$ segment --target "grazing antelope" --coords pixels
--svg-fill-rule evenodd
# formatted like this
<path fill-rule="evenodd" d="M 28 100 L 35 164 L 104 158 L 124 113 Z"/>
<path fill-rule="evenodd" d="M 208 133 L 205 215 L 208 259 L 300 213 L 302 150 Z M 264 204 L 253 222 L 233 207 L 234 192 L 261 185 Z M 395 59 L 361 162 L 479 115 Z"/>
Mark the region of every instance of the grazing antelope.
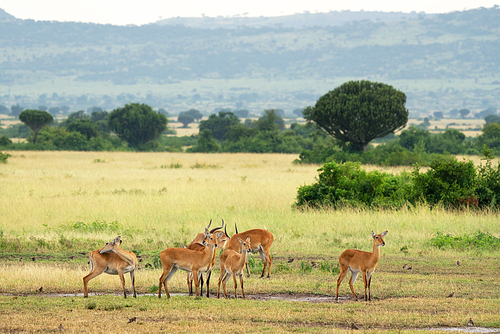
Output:
<path fill-rule="evenodd" d="M 251 252 L 254 253 L 259 252 L 259 253 L 264 264 L 262 273 L 261 278 L 265 276 L 266 266 L 268 266 L 268 273 L 267 278 L 270 278 L 272 260 L 269 252 L 274 238 L 272 234 L 268 231 L 263 229 L 254 229 L 239 233 L 235 223 L 236 234 L 232 236 L 226 244 L 226 249 L 233 250 L 238 253 L 240 252 L 241 246 L 238 238 L 245 239 L 248 237 L 250 237 L 252 247 Z M 246 261 L 247 277 L 251 276 L 248 263 L 248 260 Z"/>
<path fill-rule="evenodd" d="M 185 248 L 168 248 L 160 253 L 160 258 L 163 268 L 163 272 L 159 280 L 159 285 L 158 298 L 161 298 L 162 283 L 164 287 L 168 299 L 170 296 L 167 285 L 168 282 L 178 269 L 184 270 L 190 273 L 192 273 L 196 290 L 196 296 L 199 296 L 199 272 L 207 270 L 211 263 L 212 258 L 217 246 L 217 239 L 222 232 L 216 232 L 213 238 L 209 233 L 207 227 L 205 233 L 205 237 L 202 244 L 206 246 L 203 251 L 198 251 Z"/>
<path fill-rule="evenodd" d="M 130 273 L 133 290 L 133 295 L 136 299 L 135 281 L 134 272 L 138 265 L 137 259 L 134 253 L 125 251 L 119 247 L 122 242 L 120 235 L 111 242 L 108 242 L 103 248 L 90 252 L 89 257 L 89 262 L 91 265 L 91 272 L 83 278 L 84 288 L 84 297 L 88 298 L 88 283 L 90 280 L 103 273 L 114 275 L 119 275 L 123 288 L 124 298 L 128 297 L 126 296 L 124 273 Z"/>
<path fill-rule="evenodd" d="M 221 282 L 223 283 L 224 297 L 226 298 L 227 295 L 226 290 L 226 284 L 232 274 L 233 276 L 235 291 L 235 300 L 237 297 L 237 282 L 236 277 L 239 276 L 242 293 L 242 298 L 245 298 L 244 292 L 243 279 L 244 267 L 247 261 L 247 256 L 248 252 L 251 252 L 251 245 L 250 236 L 247 236 L 244 242 L 240 237 L 236 238 L 241 245 L 241 253 L 238 253 L 233 250 L 226 250 L 221 254 L 220 261 L 220 277 L 218 282 L 218 286 L 217 299 L 220 295 L 220 290 Z"/>
<path fill-rule="evenodd" d="M 201 243 L 204 238 L 204 233 L 199 233 L 196 237 L 187 248 L 193 250 L 202 251 L 206 248 Z M 216 251 L 215 251 L 209 268 L 207 269 L 206 282 L 207 291 L 206 294 L 207 298 L 209 298 L 210 291 L 209 289 L 209 285 L 212 269 L 215 265 L 215 261 Z M 219 236 L 217 239 L 217 245 L 223 247 L 229 239 L 225 229 L 225 231 L 218 234 Z M 192 274 L 188 272 L 187 275 L 187 283 L 190 297 L 193 293 L 192 287 L 193 279 Z M 199 273 L 200 289 L 200 294 L 203 295 L 203 287 L 204 281 L 202 272 Z M 213 228 L 209 233 L 213 236 L 214 232 L 224 227 L 224 222 L 222 219 L 222 226 Z M 211 224 L 211 220 L 208 228 Z"/>
<path fill-rule="evenodd" d="M 373 245 L 373 252 L 368 252 L 350 249 L 344 251 L 339 257 L 340 271 L 340 276 L 337 281 L 336 298 L 334 299 L 338 300 L 339 287 L 349 270 L 352 274 L 349 282 L 350 288 L 355 299 L 358 300 L 354 290 L 353 285 L 359 273 L 361 272 L 363 276 L 364 286 L 365 287 L 364 300 L 371 300 L 370 286 L 371 284 L 371 277 L 377 266 L 380 256 L 379 246 L 386 246 L 383 237 L 389 232 L 387 231 L 377 235 L 372 231 Z"/>

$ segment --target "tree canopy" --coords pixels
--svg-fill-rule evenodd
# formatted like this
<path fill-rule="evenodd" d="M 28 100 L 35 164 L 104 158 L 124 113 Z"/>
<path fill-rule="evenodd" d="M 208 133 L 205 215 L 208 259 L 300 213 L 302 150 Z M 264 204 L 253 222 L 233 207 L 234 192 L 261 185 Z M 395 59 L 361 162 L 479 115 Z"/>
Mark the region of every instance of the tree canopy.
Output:
<path fill-rule="evenodd" d="M 200 122 L 200 134 L 203 130 L 208 129 L 212 131 L 212 135 L 214 139 L 221 140 L 226 139 L 226 135 L 230 129 L 230 127 L 234 126 L 240 123 L 240 120 L 231 112 L 221 111 L 217 114 L 211 114 L 208 119 Z"/>
<path fill-rule="evenodd" d="M 212 136 L 212 132 L 210 129 L 206 129 L 202 131 L 200 131 L 198 140 L 196 146 L 193 147 L 187 150 L 189 152 L 217 152 L 220 148 L 217 142 Z"/>
<path fill-rule="evenodd" d="M 115 133 L 120 138 L 126 141 L 131 147 L 137 147 L 159 137 L 163 131 L 165 131 L 167 124 L 167 118 L 163 115 L 154 112 L 150 106 L 143 104 L 132 103 L 126 105 L 122 108 L 118 108 L 112 111 L 108 117 L 108 123 L 109 129 Z"/>
<path fill-rule="evenodd" d="M 12 105 L 11 108 L 11 115 L 17 117 L 18 117 L 23 110 L 25 108 L 23 108 L 18 104 L 14 105 Z"/>
<path fill-rule="evenodd" d="M 49 112 L 33 109 L 23 110 L 19 115 L 19 120 L 24 123 L 29 127 L 30 127 L 34 134 L 33 140 L 33 144 L 35 144 L 39 131 L 45 126 L 53 122 L 53 117 Z"/>
<path fill-rule="evenodd" d="M 178 122 L 182 123 L 184 128 L 187 128 L 189 124 L 194 122 L 195 121 L 194 117 L 190 115 L 185 113 L 180 113 L 178 117 Z"/>
<path fill-rule="evenodd" d="M 202 119 L 203 115 L 202 116 L 201 112 L 196 109 L 189 109 L 191 110 L 185 111 L 180 113 L 179 116 L 182 114 L 186 114 L 192 116 L 194 120 L 198 121 Z"/>
<path fill-rule="evenodd" d="M 71 132 L 78 132 L 84 136 L 85 136 L 88 141 L 89 139 L 93 137 L 97 137 L 98 129 L 97 131 L 97 126 L 95 122 L 89 119 L 79 119 L 73 122 L 72 122 L 67 126 L 67 130 Z"/>
<path fill-rule="evenodd" d="M 282 129 L 284 126 L 284 121 L 280 115 L 277 111 L 279 110 L 275 109 L 268 109 L 270 110 L 265 110 L 263 116 L 260 117 L 257 121 L 257 127 L 262 131 L 270 131 Z"/>
<path fill-rule="evenodd" d="M 364 151 L 369 142 L 376 138 L 383 137 L 405 126 L 408 120 L 408 111 L 405 106 L 407 95 L 387 84 L 367 81 L 362 81 L 349 81 L 324 95 L 319 99 L 314 107 L 308 107 L 304 109 L 304 117 L 309 122 L 313 122 L 332 136 L 344 142 L 350 143 L 352 151 Z"/>

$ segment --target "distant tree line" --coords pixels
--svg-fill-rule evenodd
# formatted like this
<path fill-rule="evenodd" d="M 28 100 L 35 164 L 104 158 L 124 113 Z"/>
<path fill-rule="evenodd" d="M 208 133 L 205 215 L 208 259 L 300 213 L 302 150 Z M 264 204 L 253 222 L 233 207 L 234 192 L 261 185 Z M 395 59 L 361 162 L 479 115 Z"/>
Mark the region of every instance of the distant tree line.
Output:
<path fill-rule="evenodd" d="M 160 146 L 158 139 L 166 129 L 168 121 L 164 115 L 156 112 L 150 107 L 144 104 L 131 103 L 126 105 L 122 108 L 118 108 L 109 113 L 101 110 L 95 110 L 89 115 L 83 110 L 70 114 L 67 119 L 59 123 L 55 121 L 51 114 L 46 111 L 35 109 L 23 110 L 18 117 L 24 124 L 15 126 L 19 132 L 24 132 L 24 126 L 32 130 L 27 138 L 29 143 L 21 143 L 15 144 L 5 135 L 0 136 L 0 147 L 16 150 L 65 150 L 88 151 L 110 151 L 123 150 L 144 151 L 157 150 Z"/>
<path fill-rule="evenodd" d="M 146 104 L 131 103 L 109 112 L 96 108 L 89 114 L 82 110 L 71 114 L 63 121 L 58 123 L 49 112 L 35 109 L 23 110 L 18 117 L 25 125 L 19 124 L 0 131 L 0 148 L 6 149 L 65 150 L 103 150 L 219 152 L 298 153 L 297 163 L 311 163 L 320 164 L 332 161 L 340 163 L 349 161 L 381 165 L 429 165 L 439 155 L 462 154 L 479 154 L 486 145 L 493 154 L 500 154 L 500 116 L 490 114 L 485 117 L 486 123 L 483 127 L 481 135 L 476 138 L 466 138 L 464 134 L 455 129 L 447 129 L 442 133 L 434 134 L 427 131 L 428 119 L 418 126 L 412 126 L 395 137 L 394 132 L 407 124 L 408 111 L 405 107 L 406 95 L 386 84 L 367 81 L 350 81 L 325 94 L 314 105 L 299 111 L 308 122 L 305 126 L 294 122 L 286 128 L 282 110 L 276 109 L 265 110 L 263 115 L 257 119 L 246 118 L 244 122 L 232 111 L 222 110 L 204 120 L 198 110 L 192 109 L 179 114 L 178 119 L 182 123 L 183 116 L 190 119 L 188 123 L 199 120 L 199 134 L 187 137 L 166 136 L 168 122 L 165 110 L 155 111 Z M 13 144 L 9 138 L 17 137 L 28 137 L 29 144 L 23 143 Z M 384 142 L 376 146 L 370 144 L 375 138 Z M 240 110 L 238 114 L 248 116 L 248 111 Z"/>

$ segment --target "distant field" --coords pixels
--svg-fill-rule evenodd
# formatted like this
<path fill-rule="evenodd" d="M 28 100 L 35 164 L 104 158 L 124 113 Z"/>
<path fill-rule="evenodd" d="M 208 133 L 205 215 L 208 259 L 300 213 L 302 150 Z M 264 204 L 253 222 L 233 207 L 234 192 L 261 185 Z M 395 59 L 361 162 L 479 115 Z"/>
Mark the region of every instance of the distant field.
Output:
<path fill-rule="evenodd" d="M 452 129 L 457 129 L 469 137 L 475 137 L 482 134 L 482 128 L 485 123 L 484 119 L 476 119 L 469 118 L 465 119 L 450 119 L 430 120 L 429 123 L 431 124 L 428 128 L 429 132 L 440 133 L 447 128 Z M 424 120 L 410 119 L 405 129 L 409 128 L 412 125 L 417 125 L 423 122 Z"/>

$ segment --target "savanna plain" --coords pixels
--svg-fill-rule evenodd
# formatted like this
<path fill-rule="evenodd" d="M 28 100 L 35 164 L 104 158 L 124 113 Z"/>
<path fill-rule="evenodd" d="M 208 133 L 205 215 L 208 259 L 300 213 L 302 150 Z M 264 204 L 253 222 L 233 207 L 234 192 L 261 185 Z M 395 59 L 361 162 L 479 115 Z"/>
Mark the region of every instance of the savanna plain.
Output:
<path fill-rule="evenodd" d="M 215 154 L 76 152 L 12 152 L 7 164 L 0 164 L 0 332 L 183 332 L 237 333 L 258 332 L 346 332 L 355 328 L 369 332 L 404 332 L 465 327 L 471 318 L 476 326 L 500 329 L 500 250 L 493 247 L 437 247 L 430 241 L 438 235 L 469 236 L 482 232 L 498 237 L 500 233 L 499 213 L 466 209 L 451 211 L 423 206 L 396 210 L 370 210 L 355 208 L 319 210 L 300 210 L 293 207 L 298 186 L 315 182 L 319 165 L 293 165 L 297 155 L 277 154 Z M 187 296 L 186 274 L 179 270 L 168 283 L 172 298 L 157 298 L 158 281 L 162 271 L 157 257 L 163 249 L 189 243 L 212 219 L 214 224 L 227 223 L 227 234 L 234 235 L 236 223 L 239 231 L 256 228 L 266 228 L 275 236 L 271 251 L 273 262 L 270 278 L 260 278 L 263 263 L 256 254 L 250 258 L 251 276 L 244 278 L 246 299 L 216 299 L 219 264 L 217 259 L 211 281 L 211 298 Z M 388 230 L 377 269 L 371 279 L 372 302 L 354 301 L 347 280 L 341 285 L 339 302 L 334 301 L 340 253 L 349 248 L 372 251 L 372 230 L 378 233 Z M 140 262 L 136 277 L 137 298 L 132 298 L 129 274 L 125 276 L 129 297 L 123 299 L 119 277 L 103 274 L 89 282 L 90 297 L 84 300 L 82 278 L 89 272 L 88 253 L 121 235 L 123 249 L 135 252 Z M 359 298 L 363 296 L 363 280 L 359 277 L 354 286 Z M 408 167 L 382 170 L 393 173 L 412 170 Z M 234 288 L 230 279 L 227 291 L 234 297 Z"/>

